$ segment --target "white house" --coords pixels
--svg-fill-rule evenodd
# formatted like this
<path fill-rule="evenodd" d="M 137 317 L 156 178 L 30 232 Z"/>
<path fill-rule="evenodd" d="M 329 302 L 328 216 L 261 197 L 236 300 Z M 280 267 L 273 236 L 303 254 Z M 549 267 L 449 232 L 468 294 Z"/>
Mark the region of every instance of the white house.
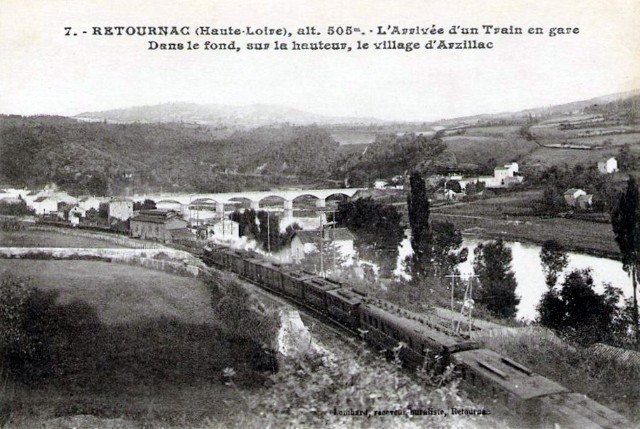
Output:
<path fill-rule="evenodd" d="M 610 174 L 618 171 L 618 166 L 617 161 L 614 156 L 605 161 L 601 161 L 597 163 L 597 166 L 600 173 L 605 174 Z"/>
<path fill-rule="evenodd" d="M 579 197 L 587 195 L 587 193 L 583 190 L 575 188 L 570 188 L 563 194 L 566 204 L 574 208 Z"/>
<path fill-rule="evenodd" d="M 296 231 L 291 238 L 291 257 L 294 262 L 298 263 L 304 258 L 306 254 L 319 250 L 321 235 L 321 231 Z M 354 254 L 354 247 L 353 243 L 355 238 L 351 232 L 346 228 L 332 228 L 324 230 L 324 234 L 323 245 L 328 245 L 335 244 L 335 246 L 342 256 L 348 257 Z"/>
<path fill-rule="evenodd" d="M 580 196 L 576 198 L 575 205 L 578 208 L 583 210 L 587 210 L 591 208 L 593 203 L 592 201 L 593 195 L 591 194 L 586 194 L 584 195 L 580 195 Z"/>
<path fill-rule="evenodd" d="M 63 191 L 55 191 L 57 192 L 52 192 L 47 196 L 49 196 L 60 202 L 70 205 L 76 204 L 79 200 L 75 197 L 74 197 Z"/>
<path fill-rule="evenodd" d="M 5 189 L 0 190 L 0 194 L 1 194 L 0 198 L 13 198 L 25 200 L 26 197 L 29 193 L 30 192 L 26 189 L 7 188 Z"/>
<path fill-rule="evenodd" d="M 79 218 L 87 216 L 86 215 L 86 211 L 88 211 L 84 209 L 78 205 L 76 205 L 69 210 L 69 214 L 68 215 L 70 221 L 73 218 Z"/>
<path fill-rule="evenodd" d="M 58 210 L 58 202 L 54 199 L 46 196 L 42 196 L 33 200 L 29 205 L 30 208 L 34 209 L 36 215 L 43 215 L 55 212 Z"/>
<path fill-rule="evenodd" d="M 441 189 L 437 191 L 436 190 L 435 196 L 436 200 L 443 201 L 457 200 L 461 199 L 466 195 L 463 193 L 457 193 L 455 192 L 451 189 Z"/>
<path fill-rule="evenodd" d="M 462 188 L 464 189 L 470 183 L 483 182 L 486 188 L 507 188 L 512 185 L 522 183 L 525 178 L 519 174 L 519 167 L 516 162 L 512 162 L 495 168 L 493 176 L 483 176 L 467 178 L 459 181 Z"/>
<path fill-rule="evenodd" d="M 91 209 L 98 210 L 99 210 L 100 203 L 105 202 L 105 200 L 103 199 L 98 198 L 90 196 L 87 196 L 79 198 L 78 203 L 79 207 L 85 211 L 85 212 Z"/>
<path fill-rule="evenodd" d="M 374 181 L 374 188 L 377 189 L 385 189 L 385 188 L 388 184 L 388 182 L 384 180 L 378 179 L 379 180 Z"/>

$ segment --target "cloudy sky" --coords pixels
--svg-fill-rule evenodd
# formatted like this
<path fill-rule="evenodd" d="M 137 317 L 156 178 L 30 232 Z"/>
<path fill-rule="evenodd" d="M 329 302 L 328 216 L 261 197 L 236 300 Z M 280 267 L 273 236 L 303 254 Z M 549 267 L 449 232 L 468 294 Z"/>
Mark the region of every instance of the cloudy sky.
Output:
<path fill-rule="evenodd" d="M 236 105 L 259 104 L 278 104 L 330 116 L 361 116 L 400 120 L 428 120 L 480 113 L 508 111 L 550 105 L 640 88 L 640 0 L 534 0 L 398 0 L 313 1 L 309 0 L 242 1 L 236 0 L 95 0 L 0 0 L 0 112 L 10 114 L 50 114 L 73 115 L 81 112 L 179 101 Z M 412 52 L 370 49 L 365 51 L 248 51 L 232 52 L 204 50 L 182 51 L 148 50 L 149 41 L 168 42 L 219 42 L 231 39 L 211 36 L 153 37 L 91 36 L 93 27 L 118 26 L 176 26 L 200 27 L 284 27 L 295 33 L 298 27 L 315 26 L 323 35 L 261 38 L 235 37 L 240 47 L 249 42 L 283 40 L 289 42 L 338 41 L 325 34 L 328 26 L 353 25 L 365 33 L 341 39 L 354 46 L 357 40 L 367 43 L 389 40 L 424 43 L 430 40 L 458 42 L 468 39 L 494 43 L 493 50 L 419 50 Z M 544 27 L 544 35 L 486 35 L 464 36 L 447 34 L 452 25 L 479 27 L 483 25 L 530 27 Z M 446 34 L 419 36 L 379 36 L 369 32 L 381 25 L 443 27 Z M 548 36 L 549 27 L 579 27 L 579 34 Z M 71 27 L 79 36 L 65 36 L 65 27 Z"/>

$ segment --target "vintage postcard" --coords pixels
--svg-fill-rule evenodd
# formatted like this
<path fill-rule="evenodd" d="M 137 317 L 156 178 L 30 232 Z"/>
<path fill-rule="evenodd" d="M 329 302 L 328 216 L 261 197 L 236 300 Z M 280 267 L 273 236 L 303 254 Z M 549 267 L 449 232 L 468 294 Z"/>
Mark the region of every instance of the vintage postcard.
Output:
<path fill-rule="evenodd" d="M 640 264 L 640 1 L 464 0 L 337 1 L 285 0 L 0 0 L 0 426 L 10 428 L 627 428 L 640 427 L 640 333 L 637 296 Z"/>

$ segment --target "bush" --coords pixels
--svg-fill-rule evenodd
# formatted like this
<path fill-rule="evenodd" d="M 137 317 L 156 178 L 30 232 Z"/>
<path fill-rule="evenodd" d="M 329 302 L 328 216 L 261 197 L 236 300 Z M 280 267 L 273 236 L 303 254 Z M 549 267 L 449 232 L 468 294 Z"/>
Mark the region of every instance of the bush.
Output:
<path fill-rule="evenodd" d="M 9 275 L 4 277 L 0 284 L 0 306 L 3 310 L 0 314 L 0 345 L 4 366 L 12 378 L 28 382 L 34 381 L 49 374 L 52 369 L 51 349 L 52 345 L 52 339 L 61 326 L 52 319 L 52 310 L 57 294 L 43 292 L 29 286 L 29 279 L 23 279 Z"/>
<path fill-rule="evenodd" d="M 0 221 L 0 230 L 3 231 L 7 232 L 16 231 L 20 231 L 25 229 L 23 224 L 19 221 L 16 219 L 3 219 L 1 220 Z"/>
<path fill-rule="evenodd" d="M 34 343 L 27 336 L 25 330 L 25 326 L 27 322 L 27 305 L 30 299 L 33 294 L 33 290 L 29 288 L 26 280 L 17 278 L 10 275 L 5 275 L 0 282 L 0 307 L 2 310 L 0 313 L 0 348 L 5 367 L 9 365 L 9 361 L 10 357 L 22 358 L 27 357 L 33 354 Z"/>
<path fill-rule="evenodd" d="M 470 407 L 469 401 L 460 398 L 457 381 L 451 382 L 452 367 L 442 376 L 436 377 L 420 368 L 415 375 L 402 370 L 398 357 L 399 347 L 394 350 L 395 360 L 391 363 L 362 347 L 359 352 L 335 348 L 330 356 L 320 354 L 285 360 L 279 373 L 271 377 L 273 385 L 267 392 L 261 392 L 259 397 L 246 397 L 246 409 L 236 415 L 238 426 L 249 428 L 274 427 L 303 428 L 447 428 L 460 427 L 460 421 L 447 415 L 452 407 Z M 470 425 L 489 422 L 492 427 L 507 427 L 485 416 L 469 418 L 465 423 Z M 227 371 L 228 384 L 233 385 L 233 372 Z M 432 415 L 418 415 L 419 410 L 432 410 Z M 352 411 L 366 413 L 368 409 L 368 415 L 351 415 Z M 390 415 L 380 415 L 375 412 L 388 411 Z"/>
<path fill-rule="evenodd" d="M 279 319 L 276 312 L 267 308 L 254 296 L 247 291 L 238 281 L 227 275 L 222 275 L 217 279 L 209 282 L 209 287 L 212 291 L 212 304 L 216 320 L 220 322 L 223 333 L 233 340 L 248 341 L 253 341 L 258 344 L 270 347 L 275 340 L 279 326 Z"/>

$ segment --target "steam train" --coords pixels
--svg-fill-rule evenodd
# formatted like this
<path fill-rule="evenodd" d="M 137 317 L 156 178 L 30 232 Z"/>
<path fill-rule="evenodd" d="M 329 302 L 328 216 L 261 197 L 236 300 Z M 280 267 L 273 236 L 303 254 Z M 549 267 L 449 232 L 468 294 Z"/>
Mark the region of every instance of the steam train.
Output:
<path fill-rule="evenodd" d="M 263 288 L 322 314 L 351 331 L 366 332 L 365 340 L 377 348 L 390 350 L 402 343 L 399 353 L 400 359 L 408 366 L 419 366 L 428 358 L 437 357 L 443 365 L 454 364 L 463 377 L 461 383 L 471 396 L 492 398 L 492 408 L 505 409 L 524 417 L 522 423 L 529 427 L 555 428 L 606 429 L 630 428 L 631 424 L 624 417 L 581 394 L 571 392 L 561 385 L 504 356 L 484 348 L 468 337 L 430 320 L 425 316 L 411 312 L 385 301 L 368 297 L 363 293 L 339 282 L 266 260 L 256 253 L 237 250 L 212 244 L 201 251 L 201 258 L 208 265 L 231 271 L 243 278 Z"/>

